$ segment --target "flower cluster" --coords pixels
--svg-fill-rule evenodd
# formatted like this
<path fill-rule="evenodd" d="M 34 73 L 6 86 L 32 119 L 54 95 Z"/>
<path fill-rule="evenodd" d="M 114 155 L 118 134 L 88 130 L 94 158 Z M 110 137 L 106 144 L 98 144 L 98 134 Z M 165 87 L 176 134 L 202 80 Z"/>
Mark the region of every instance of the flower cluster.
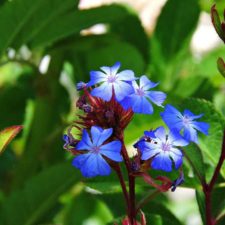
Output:
<path fill-rule="evenodd" d="M 120 67 L 120 63 L 117 63 L 111 67 L 106 66 L 100 67 L 101 71 L 90 71 L 90 81 L 86 83 L 80 81 L 77 85 L 77 90 L 83 91 L 83 95 L 77 101 L 77 107 L 83 111 L 83 114 L 78 115 L 78 119 L 73 126 L 80 130 L 82 136 L 80 140 L 75 140 L 71 134 L 64 135 L 65 144 L 64 148 L 72 151 L 75 156 L 72 164 L 79 169 L 84 177 L 93 177 L 99 175 L 103 176 L 109 175 L 111 170 L 115 165 L 124 160 L 127 166 L 128 170 L 133 170 L 133 161 L 129 159 L 123 140 L 124 130 L 131 120 L 134 113 L 149 114 L 153 113 L 153 104 L 162 107 L 167 95 L 160 91 L 151 90 L 160 83 L 151 82 L 145 74 L 138 79 L 132 70 L 124 70 L 119 72 Z M 154 130 L 145 131 L 143 137 L 133 146 L 137 148 L 140 165 L 136 167 L 135 172 L 139 171 L 143 163 L 149 163 L 149 167 L 155 170 L 162 170 L 168 172 L 181 167 L 183 159 L 183 150 L 180 148 L 186 146 L 191 142 L 198 143 L 198 132 L 208 135 L 209 124 L 197 121 L 204 114 L 196 115 L 186 109 L 181 113 L 174 107 L 168 104 L 160 115 L 165 123 L 168 127 L 168 131 L 163 127 L 159 127 Z M 177 180 L 172 183 L 173 190 L 179 184 L 183 182 L 183 176 Z"/>

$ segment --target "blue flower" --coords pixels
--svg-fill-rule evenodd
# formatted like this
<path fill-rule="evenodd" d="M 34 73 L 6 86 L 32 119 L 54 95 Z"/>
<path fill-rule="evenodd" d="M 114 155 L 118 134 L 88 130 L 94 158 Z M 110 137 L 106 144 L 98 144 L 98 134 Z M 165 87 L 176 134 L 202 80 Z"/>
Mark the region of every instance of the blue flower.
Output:
<path fill-rule="evenodd" d="M 90 76 L 91 78 L 89 84 L 88 82 L 88 86 L 91 86 L 96 84 L 100 84 L 100 86 L 95 88 L 91 91 L 91 95 L 94 96 L 99 97 L 106 101 L 110 101 L 114 92 L 116 100 L 120 101 L 126 96 L 132 93 L 133 89 L 132 86 L 127 82 L 135 80 L 134 73 L 132 70 L 125 70 L 118 73 L 118 71 L 120 67 L 120 63 L 118 62 L 111 67 L 104 66 L 100 68 L 103 71 L 92 71 L 90 72 Z"/>
<path fill-rule="evenodd" d="M 83 150 L 86 152 L 78 156 L 73 160 L 73 166 L 81 170 L 82 175 L 85 177 L 93 177 L 98 175 L 105 176 L 110 174 L 111 170 L 109 165 L 104 157 L 112 160 L 117 162 L 121 162 L 122 158 L 120 153 L 121 151 L 121 142 L 116 140 L 117 141 L 112 141 L 105 144 L 104 143 L 112 134 L 113 130 L 112 128 L 106 129 L 101 128 L 96 126 L 91 126 L 91 138 L 88 133 L 85 129 L 83 130 L 82 139 L 76 146 L 76 150 Z"/>
<path fill-rule="evenodd" d="M 150 137 L 151 141 L 149 142 L 145 141 L 145 142 L 141 141 L 139 147 L 141 151 L 141 159 L 143 160 L 147 160 L 152 158 L 151 165 L 152 168 L 158 170 L 162 170 L 168 172 L 172 171 L 172 163 L 174 163 L 176 169 L 178 169 L 182 164 L 183 153 L 176 147 L 179 146 L 185 146 L 189 143 L 187 141 L 183 139 L 179 133 L 175 131 L 171 131 L 168 136 L 165 131 L 164 127 L 159 127 L 154 131 L 154 135 L 152 135 L 152 132 L 145 133 L 151 136 Z"/>
<path fill-rule="evenodd" d="M 198 140 L 197 131 L 199 131 L 206 135 L 208 135 L 209 124 L 208 123 L 195 121 L 195 120 L 200 118 L 204 115 L 203 114 L 197 115 L 194 114 L 190 111 L 186 109 L 182 114 L 174 107 L 170 105 L 166 105 L 165 107 L 165 111 L 161 114 L 161 116 L 164 121 L 170 129 L 175 129 L 180 132 L 181 131 L 184 136 L 185 139 L 193 142 L 198 143 Z"/>
<path fill-rule="evenodd" d="M 77 83 L 76 86 L 77 91 L 83 90 L 87 85 L 87 84 L 82 81 L 81 81 Z"/>
<path fill-rule="evenodd" d="M 158 91 L 149 91 L 150 88 L 154 88 L 159 84 L 157 83 L 151 82 L 145 75 L 140 77 L 140 83 L 139 87 L 136 81 L 131 82 L 134 89 L 134 93 L 131 94 L 123 99 L 120 103 L 123 107 L 123 108 L 127 110 L 127 109 L 132 108 L 133 112 L 138 113 L 148 114 L 152 114 L 153 113 L 153 109 L 152 105 L 150 101 L 154 103 L 159 106 L 162 106 L 162 104 L 166 98 L 166 94 L 162 92 Z"/>

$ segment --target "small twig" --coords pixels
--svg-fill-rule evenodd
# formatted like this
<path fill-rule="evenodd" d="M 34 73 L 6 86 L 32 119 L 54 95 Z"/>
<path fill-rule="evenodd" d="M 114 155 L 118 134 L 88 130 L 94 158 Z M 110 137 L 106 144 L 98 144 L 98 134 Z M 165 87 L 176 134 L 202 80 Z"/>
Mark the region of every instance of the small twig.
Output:
<path fill-rule="evenodd" d="M 151 191 L 148 193 L 147 194 L 144 198 L 143 197 L 137 205 L 136 209 L 136 213 L 138 213 L 139 210 L 147 203 L 159 194 L 162 192 L 160 190 L 156 190 L 153 192 Z"/>

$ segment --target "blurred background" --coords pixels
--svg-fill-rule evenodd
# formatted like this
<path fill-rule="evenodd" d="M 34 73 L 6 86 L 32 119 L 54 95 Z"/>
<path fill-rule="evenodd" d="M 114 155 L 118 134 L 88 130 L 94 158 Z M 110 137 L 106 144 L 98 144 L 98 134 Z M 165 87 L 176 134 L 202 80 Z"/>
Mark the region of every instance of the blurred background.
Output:
<path fill-rule="evenodd" d="M 214 1 L 208 0 L 114 0 L 53 0 L 49 1 L 41 0 L 0 0 L 0 130 L 13 125 L 23 125 L 24 129 L 0 157 L 0 225 L 30 225 L 34 224 L 77 225 L 103 225 L 109 223 L 114 218 L 123 216 L 124 209 L 120 187 L 114 174 L 108 179 L 98 178 L 87 181 L 80 177 L 80 172 L 71 166 L 72 155 L 63 149 L 62 135 L 75 119 L 78 111 L 75 107 L 75 102 L 78 97 L 75 87 L 76 81 L 89 81 L 89 70 L 98 70 L 101 65 L 111 66 L 119 60 L 122 64 L 122 69 L 132 69 L 138 77 L 145 74 L 154 82 L 160 82 L 159 89 L 169 94 L 166 103 L 180 104 L 186 98 L 202 98 L 212 102 L 219 112 L 225 116 L 225 85 L 224 80 L 217 70 L 216 61 L 219 56 L 225 57 L 225 49 L 223 43 L 217 36 L 210 19 L 210 8 L 215 2 L 222 17 L 225 2 L 221 0 Z M 159 218 L 162 224 L 178 224 L 197 225 L 202 224 L 194 190 L 187 183 L 173 193 L 163 194 L 154 199 L 143 211 L 154 213 L 152 224 L 156 224 L 153 220 Z M 126 131 L 126 141 L 132 156 L 132 144 L 142 135 L 144 130 L 156 127 L 163 124 L 159 116 L 160 109 L 156 109 L 152 116 L 136 115 Z M 141 196 L 151 188 L 140 183 L 137 187 L 137 193 Z M 185 164 L 185 169 L 191 177 L 192 172 L 190 166 Z"/>

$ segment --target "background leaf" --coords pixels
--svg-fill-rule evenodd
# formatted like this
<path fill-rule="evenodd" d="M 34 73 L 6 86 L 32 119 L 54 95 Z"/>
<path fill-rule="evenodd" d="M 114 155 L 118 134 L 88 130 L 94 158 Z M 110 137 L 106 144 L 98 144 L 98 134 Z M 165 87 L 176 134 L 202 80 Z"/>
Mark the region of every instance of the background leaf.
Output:
<path fill-rule="evenodd" d="M 0 132 L 0 155 L 6 147 L 18 133 L 19 133 L 22 128 L 22 126 L 13 126 L 6 128 Z"/>
<path fill-rule="evenodd" d="M 49 210 L 58 202 L 59 196 L 73 186 L 75 182 L 79 181 L 80 177 L 71 165 L 67 163 L 63 163 L 54 166 L 40 173 L 29 180 L 28 180 L 23 188 L 19 190 L 15 190 L 6 200 L 4 205 L 2 205 L 1 214 L 1 224 L 10 225 L 28 225 L 37 224 L 39 220 L 48 213 Z"/>

